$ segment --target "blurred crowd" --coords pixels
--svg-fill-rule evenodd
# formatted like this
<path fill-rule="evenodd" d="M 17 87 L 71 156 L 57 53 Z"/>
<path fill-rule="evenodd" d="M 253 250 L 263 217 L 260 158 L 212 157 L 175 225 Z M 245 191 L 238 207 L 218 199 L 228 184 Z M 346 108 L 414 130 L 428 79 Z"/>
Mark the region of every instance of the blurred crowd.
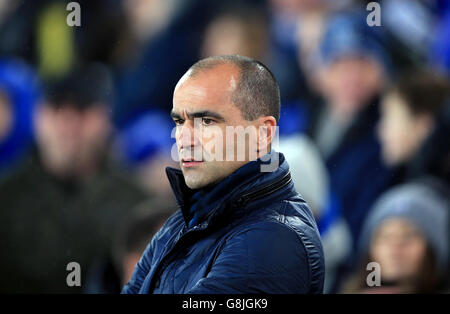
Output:
<path fill-rule="evenodd" d="M 369 26 L 366 19 L 371 12 L 365 8 L 370 1 L 356 0 L 78 0 L 81 10 L 81 26 L 67 26 L 67 0 L 0 1 L 0 265 L 0 292 L 54 292 L 119 293 L 153 234 L 177 208 L 164 172 L 167 166 L 179 167 L 171 158 L 173 123 L 169 116 L 175 84 L 190 66 L 203 57 L 226 54 L 240 54 L 260 60 L 272 70 L 280 86 L 281 108 L 278 150 L 284 153 L 290 166 L 295 186 L 312 208 L 322 237 L 326 267 L 325 293 L 416 293 L 449 292 L 450 128 L 450 2 L 445 0 L 380 0 L 381 26 Z M 66 264 L 76 262 L 81 265 L 82 287 L 68 287 Z M 381 286 L 370 287 L 367 282 L 369 262 L 380 264 Z"/>

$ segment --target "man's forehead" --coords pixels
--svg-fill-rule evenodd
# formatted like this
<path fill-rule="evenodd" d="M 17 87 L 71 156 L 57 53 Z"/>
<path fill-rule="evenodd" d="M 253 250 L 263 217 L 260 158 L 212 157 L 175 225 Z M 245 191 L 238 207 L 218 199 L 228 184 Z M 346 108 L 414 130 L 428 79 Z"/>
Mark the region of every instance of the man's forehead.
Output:
<path fill-rule="evenodd" d="M 185 119 L 191 118 L 199 116 L 208 116 L 210 117 L 217 116 L 217 118 L 224 118 L 228 116 L 229 108 L 226 104 L 203 102 L 193 102 L 188 101 L 184 102 L 180 102 L 177 106 L 175 101 L 171 111 L 171 116 L 176 116 Z"/>
<path fill-rule="evenodd" d="M 175 92 L 181 87 L 194 87 L 205 90 L 221 90 L 230 92 L 234 91 L 237 86 L 240 72 L 236 65 L 226 63 L 217 65 L 211 68 L 203 69 L 189 70 L 184 74 L 175 87 Z"/>
<path fill-rule="evenodd" d="M 238 77 L 236 72 L 228 71 L 217 71 L 216 69 L 212 69 L 205 72 L 199 73 L 193 77 L 185 76 L 179 82 L 174 92 L 174 97 L 173 102 L 174 108 L 180 106 L 203 106 L 226 104 L 231 102 L 231 97 L 237 86 Z"/>

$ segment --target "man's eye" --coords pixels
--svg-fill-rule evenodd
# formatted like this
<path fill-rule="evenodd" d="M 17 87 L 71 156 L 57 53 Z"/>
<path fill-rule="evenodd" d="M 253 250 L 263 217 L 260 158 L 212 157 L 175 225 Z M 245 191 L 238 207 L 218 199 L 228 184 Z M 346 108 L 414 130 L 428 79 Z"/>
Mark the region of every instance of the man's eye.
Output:
<path fill-rule="evenodd" d="M 207 118 L 202 118 L 202 122 L 204 126 L 205 124 L 205 126 L 213 124 L 214 120 Z"/>
<path fill-rule="evenodd" d="M 185 120 L 179 119 L 175 119 L 174 121 L 176 125 L 182 125 L 184 121 Z"/>

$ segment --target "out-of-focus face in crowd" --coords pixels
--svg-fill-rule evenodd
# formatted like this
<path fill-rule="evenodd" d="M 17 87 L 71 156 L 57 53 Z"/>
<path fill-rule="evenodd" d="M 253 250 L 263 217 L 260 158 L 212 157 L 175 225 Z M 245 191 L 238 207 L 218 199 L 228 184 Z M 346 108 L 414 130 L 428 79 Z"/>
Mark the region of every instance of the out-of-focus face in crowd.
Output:
<path fill-rule="evenodd" d="M 419 149 L 426 138 L 431 132 L 433 125 L 433 120 L 428 114 L 414 114 L 409 108 L 402 97 L 398 93 L 392 92 L 385 97 L 382 103 L 381 114 L 381 118 L 378 130 L 379 135 L 382 145 L 382 152 L 385 162 L 389 165 L 393 166 L 401 164 L 409 160 Z"/>
<path fill-rule="evenodd" d="M 137 39 L 144 41 L 155 34 L 166 26 L 174 9 L 176 2 L 175 0 L 124 0 L 123 5 L 126 16 L 132 32 Z"/>
<path fill-rule="evenodd" d="M 96 170 L 99 159 L 104 151 L 111 128 L 107 111 L 104 105 L 94 105 L 81 109 L 70 103 L 65 103 L 57 106 L 46 104 L 40 106 L 36 119 L 36 124 L 37 138 L 40 154 L 45 166 L 53 173 L 60 176 L 82 176 L 91 173 Z"/>
<path fill-rule="evenodd" d="M 237 54 L 254 58 L 260 60 L 265 58 L 267 39 L 264 32 L 265 28 L 263 18 L 255 14 L 246 17 L 239 15 L 223 14 L 213 20 L 208 26 L 205 32 L 205 38 L 202 47 L 202 56 L 205 57 L 219 55 L 226 55 Z"/>
<path fill-rule="evenodd" d="M 319 89 L 331 106 L 333 113 L 340 117 L 344 118 L 355 114 L 373 97 L 379 92 L 382 86 L 383 76 L 383 69 L 377 62 L 370 58 L 354 56 L 349 56 L 333 61 L 330 65 L 319 71 L 318 76 Z"/>
<path fill-rule="evenodd" d="M 407 283 L 414 280 L 417 274 L 421 273 L 425 258 L 427 249 L 427 244 L 425 239 L 419 230 L 412 224 L 406 220 L 399 218 L 386 220 L 378 229 L 371 244 L 371 255 L 374 261 L 378 262 L 380 265 L 382 281 L 386 282 Z"/>

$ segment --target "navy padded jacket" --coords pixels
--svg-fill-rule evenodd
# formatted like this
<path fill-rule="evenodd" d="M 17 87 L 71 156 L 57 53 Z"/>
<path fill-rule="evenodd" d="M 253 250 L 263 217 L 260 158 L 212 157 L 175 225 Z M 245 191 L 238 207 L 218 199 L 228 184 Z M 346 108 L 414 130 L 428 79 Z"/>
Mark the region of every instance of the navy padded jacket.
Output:
<path fill-rule="evenodd" d="M 211 207 L 207 216 L 196 225 L 189 229 L 189 199 L 193 193 L 186 185 L 181 171 L 173 168 L 165 169 L 180 208 L 175 214 L 171 216 L 150 242 L 137 265 L 131 280 L 124 287 L 121 293 L 169 293 L 174 294 L 194 293 L 198 294 L 271 293 L 322 293 L 324 277 L 324 261 L 322 247 L 315 220 L 308 206 L 295 190 L 290 176 L 289 167 L 282 154 L 272 151 L 270 157 L 279 159 L 279 167 L 273 172 L 259 172 L 260 159 L 248 163 L 222 181 L 222 191 L 227 191 L 220 197 L 207 204 Z M 245 177 L 239 174 L 244 167 L 256 169 L 246 173 Z"/>

